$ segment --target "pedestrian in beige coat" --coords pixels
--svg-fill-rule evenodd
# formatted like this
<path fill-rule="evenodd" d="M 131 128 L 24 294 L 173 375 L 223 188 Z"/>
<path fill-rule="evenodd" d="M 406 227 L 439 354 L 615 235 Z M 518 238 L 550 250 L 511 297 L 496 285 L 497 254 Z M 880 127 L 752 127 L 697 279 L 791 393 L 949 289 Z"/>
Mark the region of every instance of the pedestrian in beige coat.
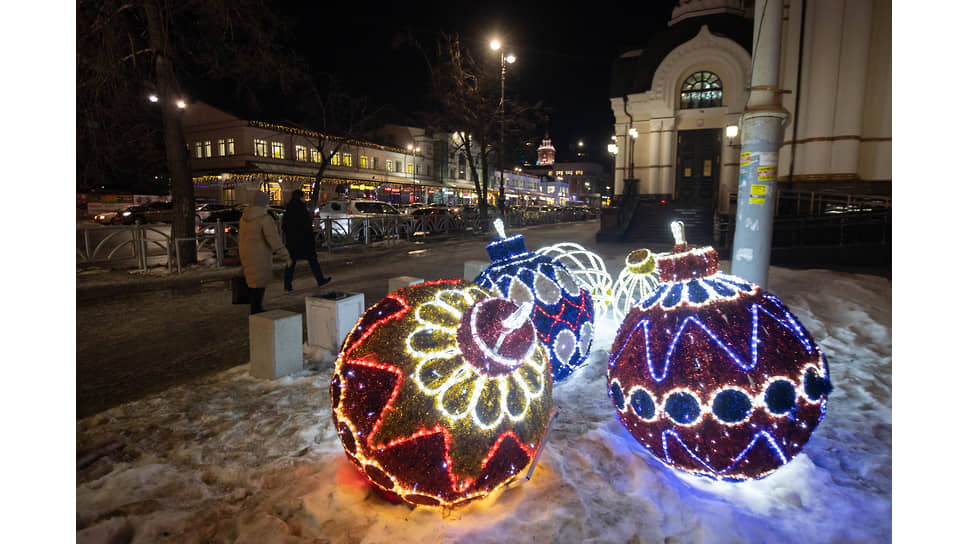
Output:
<path fill-rule="evenodd" d="M 275 222 L 267 213 L 269 198 L 266 193 L 259 191 L 254 194 L 251 205 L 246 208 L 240 221 L 239 234 L 239 252 L 246 284 L 249 288 L 250 314 L 263 313 L 262 303 L 266 288 L 272 280 L 272 263 L 274 254 L 285 258 L 288 264 L 290 259 Z"/>

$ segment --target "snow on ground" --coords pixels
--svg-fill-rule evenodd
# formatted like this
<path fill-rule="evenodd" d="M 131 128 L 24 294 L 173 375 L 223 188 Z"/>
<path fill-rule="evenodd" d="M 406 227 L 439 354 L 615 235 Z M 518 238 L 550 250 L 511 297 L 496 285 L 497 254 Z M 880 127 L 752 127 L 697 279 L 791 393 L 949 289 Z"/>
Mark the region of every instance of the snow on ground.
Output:
<path fill-rule="evenodd" d="M 821 270 L 796 271 L 773 267 L 768 288 L 793 310 L 828 356 L 835 389 L 829 400 L 827 415 L 799 457 L 764 480 L 740 483 L 716 483 L 675 472 L 652 458 L 620 425 L 606 392 L 605 369 L 612 336 L 601 326 L 587 365 L 553 391 L 560 411 L 530 482 L 522 479 L 484 500 L 448 511 L 390 503 L 378 496 L 346 458 L 333 426 L 328 388 L 334 354 L 306 349 L 307 371 L 272 382 L 251 378 L 245 364 L 197 383 L 124 405 L 77 422 L 78 468 L 76 494 L 78 542 L 102 542 L 112 538 L 134 542 L 521 542 L 882 542 L 891 540 L 892 355 L 890 279 Z"/>

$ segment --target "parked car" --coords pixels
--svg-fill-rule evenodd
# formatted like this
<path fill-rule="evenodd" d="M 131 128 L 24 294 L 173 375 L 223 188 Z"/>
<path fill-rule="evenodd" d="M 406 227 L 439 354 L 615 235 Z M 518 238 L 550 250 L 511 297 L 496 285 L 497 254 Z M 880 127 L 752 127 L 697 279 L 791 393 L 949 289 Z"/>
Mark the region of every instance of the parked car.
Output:
<path fill-rule="evenodd" d="M 407 204 L 399 205 L 398 204 L 397 208 L 400 212 L 404 214 L 409 215 L 414 211 L 428 207 L 426 204 L 417 202 Z"/>
<path fill-rule="evenodd" d="M 238 225 L 241 218 L 247 205 L 235 205 L 221 209 L 213 211 L 207 215 L 207 217 L 198 222 L 196 229 L 197 232 L 203 235 L 214 235 L 218 220 L 222 222 L 224 232 L 230 234 L 236 234 L 238 231 Z M 285 210 L 282 208 L 269 206 L 266 212 L 275 220 L 280 220 Z"/>
<path fill-rule="evenodd" d="M 208 216 L 214 212 L 219 212 L 225 210 L 232 209 L 236 206 L 227 204 L 205 203 L 196 206 L 195 211 L 197 217 L 199 221 L 203 221 L 207 219 Z"/>
<path fill-rule="evenodd" d="M 460 214 L 456 213 L 445 207 L 428 207 L 412 211 L 411 215 L 410 227 L 412 233 L 414 236 L 448 232 L 459 232 L 465 229 L 465 224 L 463 219 Z"/>
<path fill-rule="evenodd" d="M 386 202 L 373 200 L 351 199 L 349 200 L 334 200 L 323 203 L 317 209 L 320 227 L 325 229 L 327 224 L 331 225 L 333 238 L 337 240 L 348 238 L 363 242 L 369 236 L 370 241 L 396 236 L 406 236 L 409 230 L 408 222 L 404 221 L 404 215 L 397 208 Z"/>

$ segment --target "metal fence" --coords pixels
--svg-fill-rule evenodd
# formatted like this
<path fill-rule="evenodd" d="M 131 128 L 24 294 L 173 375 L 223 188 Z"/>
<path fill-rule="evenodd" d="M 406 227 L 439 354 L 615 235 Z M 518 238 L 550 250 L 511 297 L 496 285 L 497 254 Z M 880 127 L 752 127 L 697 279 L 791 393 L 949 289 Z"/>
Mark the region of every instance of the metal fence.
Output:
<path fill-rule="evenodd" d="M 481 235 L 493 230 L 493 217 L 483 220 L 471 216 L 445 215 L 368 217 L 348 218 L 322 218 L 314 221 L 316 251 L 335 251 L 353 247 L 386 246 L 401 242 L 438 240 Z M 94 266 L 146 270 L 152 266 L 167 266 L 167 270 L 181 272 L 178 240 L 172 239 L 170 226 L 165 224 L 113 226 L 94 225 L 77 228 L 77 265 L 82 266 Z M 218 267 L 237 264 L 239 222 L 218 221 L 200 223 L 195 236 L 184 241 L 194 243 L 200 263 L 211 259 Z M 564 214 L 556 214 L 529 221 L 525 214 L 509 210 L 504 222 L 513 227 L 562 221 L 581 220 L 580 216 L 569 217 Z M 276 221 L 281 233 L 281 218 Z"/>

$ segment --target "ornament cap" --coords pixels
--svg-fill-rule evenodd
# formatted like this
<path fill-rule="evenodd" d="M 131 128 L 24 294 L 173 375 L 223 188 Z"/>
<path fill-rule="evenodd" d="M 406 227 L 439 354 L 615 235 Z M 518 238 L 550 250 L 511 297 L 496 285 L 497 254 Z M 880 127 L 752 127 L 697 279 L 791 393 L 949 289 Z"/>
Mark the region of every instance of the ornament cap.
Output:
<path fill-rule="evenodd" d="M 527 252 L 524 242 L 524 238 L 522 234 L 518 233 L 508 237 L 503 237 L 495 238 L 485 247 L 492 262 L 498 262 L 505 261 Z"/>
<path fill-rule="evenodd" d="M 643 248 L 631 252 L 626 256 L 625 263 L 630 272 L 637 274 L 650 274 L 656 269 L 656 261 L 655 257 L 650 250 Z"/>

